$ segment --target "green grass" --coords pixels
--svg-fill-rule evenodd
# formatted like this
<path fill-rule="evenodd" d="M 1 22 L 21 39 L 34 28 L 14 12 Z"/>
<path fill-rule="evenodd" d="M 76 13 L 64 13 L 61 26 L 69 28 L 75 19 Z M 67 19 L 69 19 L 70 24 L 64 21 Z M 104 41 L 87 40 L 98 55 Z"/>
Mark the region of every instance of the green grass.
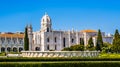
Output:
<path fill-rule="evenodd" d="M 65 58 L 25 58 L 21 57 L 17 58 L 18 57 L 14 58 L 0 58 L 0 67 L 120 67 L 120 54 L 105 54 L 101 53 L 99 56 L 99 57 L 92 58 L 88 57 L 87 58 L 85 57 L 81 57 Z"/>
<path fill-rule="evenodd" d="M 21 52 L 8 52 L 8 54 L 21 54 Z"/>

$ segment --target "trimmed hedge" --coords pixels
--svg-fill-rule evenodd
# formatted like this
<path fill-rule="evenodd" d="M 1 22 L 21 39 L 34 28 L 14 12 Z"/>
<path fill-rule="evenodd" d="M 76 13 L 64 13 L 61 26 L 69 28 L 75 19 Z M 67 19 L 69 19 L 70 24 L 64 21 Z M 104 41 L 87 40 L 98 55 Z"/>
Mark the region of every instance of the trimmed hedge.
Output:
<path fill-rule="evenodd" d="M 5 56 L 5 53 L 0 53 L 0 56 Z"/>
<path fill-rule="evenodd" d="M 51 62 L 53 63 L 49 62 L 42 62 L 44 63 L 38 62 L 40 63 L 36 62 L 37 63 L 33 62 L 28 62 L 30 63 L 26 62 L 19 62 L 15 63 L 17 62 L 9 63 L 4 63 L 6 62 L 2 63 L 4 62 L 0 63 L 0 67 L 120 67 L 120 62 Z"/>
<path fill-rule="evenodd" d="M 23 62 L 36 61 L 120 61 L 120 58 L 0 58 L 0 62 Z"/>

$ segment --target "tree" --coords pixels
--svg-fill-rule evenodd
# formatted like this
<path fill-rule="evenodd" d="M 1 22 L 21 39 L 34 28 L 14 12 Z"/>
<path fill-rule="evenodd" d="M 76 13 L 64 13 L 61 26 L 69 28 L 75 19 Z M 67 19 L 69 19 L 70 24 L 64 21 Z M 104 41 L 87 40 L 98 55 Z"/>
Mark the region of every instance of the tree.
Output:
<path fill-rule="evenodd" d="M 117 52 L 116 53 L 120 52 L 120 37 L 118 29 L 116 29 L 114 36 L 113 43 L 113 47 L 112 48 L 113 52 Z"/>
<path fill-rule="evenodd" d="M 24 49 L 25 51 L 29 50 L 29 44 L 28 31 L 26 26 L 25 30 L 24 39 Z"/>
<path fill-rule="evenodd" d="M 113 44 L 114 45 L 118 39 L 120 39 L 120 37 L 118 29 L 117 28 L 114 35 Z"/>
<path fill-rule="evenodd" d="M 103 49 L 101 49 L 103 45 L 103 42 L 101 32 L 99 28 L 98 33 L 96 45 L 96 48 L 97 52 L 99 49 L 101 51 Z"/>
<path fill-rule="evenodd" d="M 83 45 L 77 44 L 79 45 L 73 45 L 73 46 L 62 49 L 62 51 L 84 51 L 84 45 Z"/>
<path fill-rule="evenodd" d="M 90 37 L 88 41 L 88 45 L 86 46 L 86 50 L 90 50 L 91 51 L 95 50 L 95 49 L 92 37 Z"/>
<path fill-rule="evenodd" d="M 105 42 L 104 44 L 103 42 L 102 52 L 105 53 L 111 52 L 112 54 L 112 44 Z"/>
<path fill-rule="evenodd" d="M 73 50 L 71 51 L 84 51 L 84 45 L 73 45 L 75 46 L 72 46 L 69 48 Z"/>
<path fill-rule="evenodd" d="M 90 45 L 90 49 L 92 47 L 94 47 L 93 40 L 91 36 L 88 42 L 88 44 Z"/>

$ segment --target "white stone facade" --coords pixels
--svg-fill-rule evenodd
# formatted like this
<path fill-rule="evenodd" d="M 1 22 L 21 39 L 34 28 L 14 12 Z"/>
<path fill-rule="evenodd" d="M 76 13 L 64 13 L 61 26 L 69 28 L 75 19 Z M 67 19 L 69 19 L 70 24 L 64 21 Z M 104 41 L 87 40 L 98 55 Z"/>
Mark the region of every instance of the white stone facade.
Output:
<path fill-rule="evenodd" d="M 96 46 L 96 41 L 97 31 L 93 30 L 89 30 L 75 31 L 76 30 L 69 31 L 71 30 L 67 31 L 63 31 L 59 30 L 59 31 L 52 29 L 52 22 L 50 17 L 46 14 L 42 17 L 41 22 L 41 27 L 40 31 L 34 32 L 32 30 L 32 25 L 27 26 L 28 30 L 29 44 L 29 51 L 48 51 L 52 50 L 57 51 L 61 51 L 63 48 L 68 47 L 69 47 L 76 44 L 80 44 L 80 43 L 83 39 L 84 43 L 83 45 L 86 46 L 88 43 L 89 38 L 91 37 L 93 38 L 94 46 Z M 17 33 L 0 33 L 0 52 L 8 52 L 12 51 L 17 52 L 15 51 L 21 52 L 19 51 L 24 50 L 24 34 L 22 33 L 23 34 Z M 109 35 L 107 36 L 106 37 L 104 32 L 102 32 L 103 42 L 105 42 L 112 43 L 113 37 L 114 36 Z"/>
<path fill-rule="evenodd" d="M 15 52 L 19 52 L 23 50 L 24 48 L 24 34 L 22 33 L 0 33 L 0 52 L 12 52 L 10 51 Z"/>
<path fill-rule="evenodd" d="M 74 30 L 70 31 L 60 31 L 62 30 L 56 31 L 52 29 L 52 25 L 51 18 L 46 14 L 42 17 L 41 22 L 41 27 L 40 31 L 34 32 L 32 32 L 32 26 L 28 27 L 29 31 L 28 30 L 29 36 L 30 50 L 35 51 L 51 51 L 49 50 L 61 51 L 63 48 L 68 47 L 69 47 L 76 44 L 80 44 L 81 39 L 85 40 L 84 41 L 84 42 L 85 47 L 88 43 L 89 38 L 92 37 L 93 37 L 94 45 L 95 47 L 96 43 L 96 39 L 95 36 L 97 36 L 97 31 L 91 30 L 75 31 Z M 103 40 L 104 42 L 113 43 L 111 42 L 113 38 L 114 37 L 110 36 L 106 37 L 104 32 L 102 32 Z"/>

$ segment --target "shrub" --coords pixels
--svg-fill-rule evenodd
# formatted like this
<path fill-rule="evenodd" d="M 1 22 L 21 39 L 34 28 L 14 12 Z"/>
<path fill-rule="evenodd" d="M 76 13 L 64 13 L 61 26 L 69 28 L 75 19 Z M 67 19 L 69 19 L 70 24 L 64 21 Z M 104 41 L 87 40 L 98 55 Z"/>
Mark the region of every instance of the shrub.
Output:
<path fill-rule="evenodd" d="M 73 45 L 73 46 L 62 49 L 62 51 L 84 51 L 84 45 L 78 45 L 80 44 L 77 45 Z"/>
<path fill-rule="evenodd" d="M 15 62 L 13 63 L 0 63 L 0 67 L 120 67 L 120 62 L 48 62 L 50 63 L 46 62 L 34 62 L 36 63 L 32 62 Z"/>

